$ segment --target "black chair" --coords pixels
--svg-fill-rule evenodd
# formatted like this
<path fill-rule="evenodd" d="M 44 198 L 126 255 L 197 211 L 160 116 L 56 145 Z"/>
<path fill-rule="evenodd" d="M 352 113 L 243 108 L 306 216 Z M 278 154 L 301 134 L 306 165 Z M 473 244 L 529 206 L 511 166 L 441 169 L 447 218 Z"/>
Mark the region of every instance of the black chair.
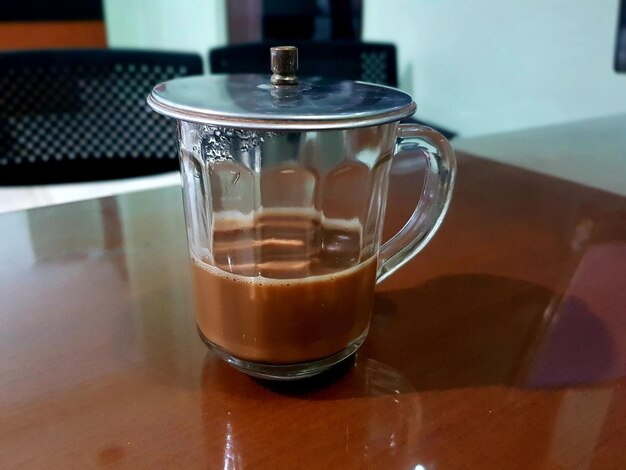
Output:
<path fill-rule="evenodd" d="M 392 44 L 337 41 L 287 41 L 299 49 L 299 66 L 298 75 L 303 76 L 322 76 L 338 79 L 358 80 L 392 86 L 397 86 L 396 48 Z M 281 42 L 269 42 L 242 44 L 212 49 L 209 53 L 210 69 L 212 73 L 228 74 L 245 73 L 269 73 L 269 50 L 271 46 L 286 45 Z"/>
<path fill-rule="evenodd" d="M 224 74 L 255 73 L 270 74 L 270 48 L 279 45 L 293 45 L 299 48 L 299 76 L 321 76 L 337 79 L 357 80 L 391 86 L 398 86 L 396 52 L 394 44 L 341 41 L 289 41 L 285 42 L 269 41 L 267 42 L 242 44 L 216 48 L 209 51 L 209 61 L 211 73 Z M 409 117 L 406 121 L 424 124 L 436 129 L 449 139 L 457 135 L 452 131 Z"/>
<path fill-rule="evenodd" d="M 12 52 L 0 53 L 0 185 L 44 184 L 100 180 L 154 174 L 178 169 L 178 163 L 174 127 L 167 119 L 149 110 L 145 101 L 147 94 L 156 83 L 179 76 L 202 74 L 202 60 L 198 54 L 121 50 L 60 50 Z"/>

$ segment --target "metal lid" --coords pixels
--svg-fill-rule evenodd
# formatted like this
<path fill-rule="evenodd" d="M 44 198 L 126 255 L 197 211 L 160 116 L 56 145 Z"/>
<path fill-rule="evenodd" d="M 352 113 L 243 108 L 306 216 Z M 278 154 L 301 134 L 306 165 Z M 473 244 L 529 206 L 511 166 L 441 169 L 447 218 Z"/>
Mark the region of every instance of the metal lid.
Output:
<path fill-rule="evenodd" d="M 308 130 L 349 128 L 376 125 L 396 121 L 413 114 L 417 106 L 409 95 L 393 88 L 360 82 L 315 78 L 300 78 L 294 76 L 297 65 L 297 54 L 291 46 L 272 49 L 272 77 L 264 75 L 228 75 L 198 76 L 175 79 L 156 85 L 147 99 L 149 105 L 156 111 L 167 116 L 186 121 L 237 128 L 279 130 Z"/>

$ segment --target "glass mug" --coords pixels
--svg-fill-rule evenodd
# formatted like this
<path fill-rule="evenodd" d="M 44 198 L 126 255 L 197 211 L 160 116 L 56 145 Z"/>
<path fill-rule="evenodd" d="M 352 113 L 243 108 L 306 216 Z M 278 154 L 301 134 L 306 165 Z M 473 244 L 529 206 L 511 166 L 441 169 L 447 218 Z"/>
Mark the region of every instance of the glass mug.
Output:
<path fill-rule="evenodd" d="M 433 129 L 413 124 L 390 123 L 341 130 L 269 131 L 231 128 L 177 120 L 185 215 L 192 265 L 197 327 L 205 343 L 227 362 L 251 376 L 288 380 L 316 375 L 354 353 L 366 338 L 372 312 L 375 285 L 390 276 L 424 247 L 440 225 L 448 207 L 455 177 L 455 157 L 447 140 Z M 381 241 L 392 155 L 411 149 L 425 157 L 427 171 L 420 201 L 404 228 L 382 246 Z"/>

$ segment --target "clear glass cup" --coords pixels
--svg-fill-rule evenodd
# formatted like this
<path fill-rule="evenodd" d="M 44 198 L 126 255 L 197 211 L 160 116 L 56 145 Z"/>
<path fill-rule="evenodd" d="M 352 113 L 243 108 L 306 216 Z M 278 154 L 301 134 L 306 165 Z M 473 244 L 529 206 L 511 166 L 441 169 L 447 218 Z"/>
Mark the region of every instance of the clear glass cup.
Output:
<path fill-rule="evenodd" d="M 354 353 L 365 340 L 371 316 L 375 285 L 393 273 L 426 245 L 443 219 L 449 203 L 455 175 L 455 157 L 447 141 L 437 131 L 417 125 L 392 123 L 351 129 L 294 132 L 234 129 L 178 120 L 178 130 L 185 213 L 193 273 L 197 325 L 204 342 L 227 362 L 252 376 L 288 380 L 317 374 Z M 426 179 L 418 206 L 402 230 L 381 246 L 381 240 L 391 162 L 395 152 L 412 149 L 427 159 Z"/>

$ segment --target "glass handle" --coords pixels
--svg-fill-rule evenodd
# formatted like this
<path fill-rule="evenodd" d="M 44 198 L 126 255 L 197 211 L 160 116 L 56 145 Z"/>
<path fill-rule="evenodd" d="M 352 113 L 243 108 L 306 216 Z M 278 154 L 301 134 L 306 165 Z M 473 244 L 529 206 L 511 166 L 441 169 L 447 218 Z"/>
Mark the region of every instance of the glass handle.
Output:
<path fill-rule="evenodd" d="M 424 248 L 440 226 L 450 203 L 456 172 L 456 161 L 454 153 L 448 141 L 439 133 L 433 129 L 415 124 L 399 124 L 396 147 L 396 154 L 401 151 L 419 151 L 426 158 L 426 171 L 424 184 L 421 196 L 413 213 L 401 230 L 385 243 L 381 247 L 379 254 L 379 268 L 377 278 L 379 284 L 405 264 Z"/>

